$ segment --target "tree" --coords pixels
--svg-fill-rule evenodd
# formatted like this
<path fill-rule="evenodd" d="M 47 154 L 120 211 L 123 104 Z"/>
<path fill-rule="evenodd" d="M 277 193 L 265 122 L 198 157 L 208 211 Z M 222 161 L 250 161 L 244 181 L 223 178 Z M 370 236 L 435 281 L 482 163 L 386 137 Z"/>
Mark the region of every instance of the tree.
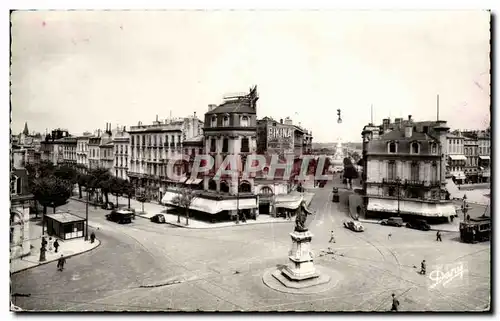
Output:
<path fill-rule="evenodd" d="M 144 203 L 148 200 L 145 194 L 142 194 L 138 196 L 137 201 L 140 201 L 138 202 L 142 203 L 142 213 L 144 213 Z"/>
<path fill-rule="evenodd" d="M 351 186 L 352 188 L 352 180 L 358 178 L 358 173 L 356 169 L 352 163 L 350 158 L 347 157 L 343 159 L 344 169 L 343 177 L 348 181 L 350 187 Z"/>
<path fill-rule="evenodd" d="M 99 188 L 105 197 L 106 205 L 108 202 L 108 195 L 110 187 L 109 180 L 111 177 L 109 170 L 105 168 L 101 167 L 89 170 L 90 181 L 89 184 L 90 190 L 93 194 Z"/>
<path fill-rule="evenodd" d="M 47 212 L 47 207 L 53 207 L 54 214 L 57 207 L 65 204 L 71 195 L 71 185 L 66 181 L 53 176 L 43 177 L 34 180 L 32 187 L 32 193 L 34 197 L 43 207 L 43 214 L 45 215 Z"/>
<path fill-rule="evenodd" d="M 133 185 L 130 181 L 126 180 L 124 180 L 122 190 L 123 195 L 126 195 L 128 199 L 128 208 L 130 208 L 130 202 L 131 198 L 134 194 L 135 193 L 135 189 Z"/>
<path fill-rule="evenodd" d="M 112 194 L 116 196 L 116 207 L 120 206 L 119 205 L 118 197 L 125 193 L 126 183 L 128 183 L 129 182 L 125 180 L 117 177 L 113 177 L 109 179 L 110 187 L 110 191 Z"/>
<path fill-rule="evenodd" d="M 172 203 L 178 206 L 179 207 L 184 208 L 186 215 L 186 225 L 189 225 L 189 209 L 192 203 L 192 202 L 196 196 L 193 190 L 185 188 L 184 188 L 182 189 L 181 189 L 180 193 L 173 198 Z M 178 215 L 178 221 L 176 222 L 180 223 L 180 212 Z"/>
<path fill-rule="evenodd" d="M 72 184 L 76 184 L 77 182 L 78 177 L 78 173 L 76 169 L 72 166 L 63 164 L 55 168 L 54 175 L 56 177 L 63 180 L 67 181 Z"/>
<path fill-rule="evenodd" d="M 362 158 L 361 157 L 358 152 L 354 151 L 351 155 L 352 158 L 357 165 L 358 161 Z"/>
<path fill-rule="evenodd" d="M 77 181 L 79 192 L 79 197 L 81 200 L 82 196 L 82 187 L 87 187 L 88 183 L 89 183 L 90 179 L 89 175 L 82 173 L 81 172 L 78 176 Z"/>

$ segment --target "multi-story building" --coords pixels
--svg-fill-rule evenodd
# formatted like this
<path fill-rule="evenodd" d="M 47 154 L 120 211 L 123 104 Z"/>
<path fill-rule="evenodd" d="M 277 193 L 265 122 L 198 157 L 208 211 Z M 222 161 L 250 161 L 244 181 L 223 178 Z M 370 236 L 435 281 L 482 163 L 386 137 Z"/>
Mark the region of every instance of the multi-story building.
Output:
<path fill-rule="evenodd" d="M 10 258 L 13 259 L 25 256 L 30 254 L 29 212 L 33 199 L 33 195 L 29 192 L 28 185 L 28 178 L 25 166 L 27 160 L 26 149 L 11 149 L 10 194 L 11 205 L 10 210 Z"/>
<path fill-rule="evenodd" d="M 59 140 L 60 143 L 62 147 L 63 153 L 63 161 L 65 164 L 72 165 L 76 165 L 77 163 L 77 152 L 76 154 L 77 146 L 77 139 L 76 137 L 68 136 L 70 137 L 65 137 Z"/>
<path fill-rule="evenodd" d="M 465 169 L 464 167 L 466 177 L 466 181 L 470 183 L 477 183 L 479 180 L 478 176 L 479 170 L 478 147 L 478 143 L 477 138 L 471 137 L 464 137 L 464 153 L 467 159 L 466 160 Z"/>
<path fill-rule="evenodd" d="M 77 146 L 76 150 L 77 158 L 77 163 L 86 168 L 89 168 L 89 159 L 88 161 L 89 146 L 88 146 L 90 138 L 93 134 L 86 132 L 81 136 L 77 137 Z"/>
<path fill-rule="evenodd" d="M 205 116 L 205 125 L 203 129 L 205 146 L 204 153 L 213 157 L 215 161 L 215 166 L 203 176 L 203 191 L 198 192 L 197 197 L 192 201 L 191 210 L 220 218 L 235 217 L 238 210 L 245 213 L 247 217 L 257 215 L 257 198 L 254 194 L 254 183 L 252 175 L 244 178 L 241 174 L 245 164 L 247 155 L 255 153 L 257 149 L 256 134 L 256 103 L 258 99 L 256 87 L 253 87 L 248 94 L 238 94 L 224 97 L 224 102 L 220 106 L 209 105 L 209 109 Z M 237 177 L 230 175 L 215 175 L 223 163 L 227 156 L 237 158 L 238 168 L 231 168 L 230 164 L 226 169 L 236 171 Z M 172 200 L 177 194 L 176 189 L 168 189 L 162 200 L 163 203 L 173 205 Z M 199 179 L 197 176 L 192 179 Z"/>
<path fill-rule="evenodd" d="M 106 129 L 101 138 L 99 149 L 99 167 L 107 169 L 113 174 L 113 166 L 115 157 L 114 153 L 113 144 L 113 134 L 111 128 L 111 124 L 106 122 Z"/>
<path fill-rule="evenodd" d="M 449 133 L 447 135 L 447 152 L 448 150 L 447 159 L 446 170 L 451 176 L 454 181 L 459 184 L 463 183 L 465 179 L 465 166 L 467 158 L 464 154 L 464 138 L 459 132 L 455 132 L 455 134 Z"/>
<path fill-rule="evenodd" d="M 429 122 L 413 122 L 410 115 L 408 120 L 397 119 L 395 123 L 391 124 L 389 119 L 385 119 L 382 126 L 367 125 L 363 131 L 363 192 L 365 196 L 366 216 L 375 215 L 389 216 L 396 214 L 408 216 L 421 216 L 429 218 L 447 218 L 455 214 L 455 209 L 452 203 L 447 199 L 444 190 L 446 185 L 445 168 L 445 156 L 447 152 L 447 134 L 449 130 L 445 121 Z"/>
<path fill-rule="evenodd" d="M 41 159 L 49 161 L 56 165 L 64 162 L 64 156 L 62 143 L 61 139 L 69 136 L 68 130 L 58 129 L 54 129 L 51 134 L 46 135 L 45 141 L 41 142 L 41 148 L 40 146 L 41 155 Z"/>
<path fill-rule="evenodd" d="M 113 174 L 117 177 L 128 181 L 128 174 L 127 174 L 129 167 L 130 156 L 129 152 L 130 148 L 130 135 L 126 132 L 126 128 L 123 126 L 122 130 L 117 131 L 113 138 L 114 152 L 114 161 L 113 165 L 114 169 Z"/>
<path fill-rule="evenodd" d="M 186 170 L 186 176 L 190 176 L 188 180 L 186 180 L 185 185 L 189 186 L 192 189 L 198 190 L 203 188 L 202 184 L 203 182 L 203 174 L 199 173 L 196 177 L 192 176 L 192 170 L 194 165 L 195 157 L 204 154 L 204 138 L 203 134 L 189 139 L 184 140 L 183 145 L 184 155 L 188 157 L 189 159 Z"/>
<path fill-rule="evenodd" d="M 491 150 L 491 139 L 490 137 L 491 133 L 489 129 L 486 130 L 474 130 L 462 131 L 461 133 L 463 136 L 477 141 L 477 150 L 478 162 L 477 166 L 478 176 L 478 182 L 490 182 L 491 170 L 490 172 L 491 162 L 490 156 Z"/>
<path fill-rule="evenodd" d="M 130 166 L 128 174 L 130 180 L 136 187 L 136 192 L 145 193 L 149 199 L 154 200 L 161 201 L 167 187 L 174 186 L 180 182 L 173 177 L 168 177 L 167 167 L 170 161 L 176 159 L 181 159 L 183 151 L 182 146 L 184 140 L 192 138 L 201 134 L 203 123 L 194 115 L 186 118 L 168 119 L 164 121 L 158 121 L 158 115 L 152 125 L 144 125 L 140 122 L 135 126 L 131 126 L 129 130 L 130 138 Z M 179 162 L 173 167 L 177 177 L 181 174 L 186 165 Z"/>
<path fill-rule="evenodd" d="M 295 155 L 297 156 L 311 153 L 312 147 L 312 133 L 298 125 L 294 125 L 292 120 L 289 116 L 284 120 L 280 118 L 279 122 L 269 117 L 265 117 L 262 119 L 257 121 L 257 153 L 261 154 L 266 153 L 270 154 L 289 155 Z"/>
<path fill-rule="evenodd" d="M 101 137 L 100 130 L 98 130 L 96 136 L 89 137 L 88 148 L 88 153 L 87 157 L 89 166 L 87 167 L 90 169 L 94 169 L 99 167 L 100 165 L 100 153 Z"/>

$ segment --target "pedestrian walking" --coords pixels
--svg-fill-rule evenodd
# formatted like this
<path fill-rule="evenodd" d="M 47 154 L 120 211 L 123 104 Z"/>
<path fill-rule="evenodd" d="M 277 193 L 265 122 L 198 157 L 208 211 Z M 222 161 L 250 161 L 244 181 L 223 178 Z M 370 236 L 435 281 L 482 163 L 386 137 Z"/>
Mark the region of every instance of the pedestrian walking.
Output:
<path fill-rule="evenodd" d="M 392 304 L 391 311 L 397 312 L 398 311 L 399 303 L 399 302 L 395 296 L 394 292 L 392 295 Z"/>
<path fill-rule="evenodd" d="M 441 235 L 440 231 L 437 231 L 436 236 L 436 241 L 438 241 L 442 242 Z"/>
<path fill-rule="evenodd" d="M 425 275 L 426 273 L 426 262 L 424 259 L 421 263 L 421 269 L 420 274 Z"/>
<path fill-rule="evenodd" d="M 329 243 L 336 243 L 334 235 L 334 231 L 332 229 L 331 233 L 331 237 L 329 241 Z"/>
<path fill-rule="evenodd" d="M 94 232 L 92 232 L 90 236 L 90 240 L 92 244 L 93 242 L 94 244 L 95 238 L 96 237 Z"/>
<path fill-rule="evenodd" d="M 59 271 L 63 271 L 65 263 L 66 263 L 66 259 L 64 258 L 62 254 L 61 253 L 61 257 L 58 259 L 57 268 Z"/>
<path fill-rule="evenodd" d="M 50 252 L 52 252 L 53 248 L 53 241 L 52 237 L 49 237 L 48 246 L 49 253 Z"/>
<path fill-rule="evenodd" d="M 58 253 L 59 244 L 57 238 L 54 243 L 55 254 L 56 253 Z"/>

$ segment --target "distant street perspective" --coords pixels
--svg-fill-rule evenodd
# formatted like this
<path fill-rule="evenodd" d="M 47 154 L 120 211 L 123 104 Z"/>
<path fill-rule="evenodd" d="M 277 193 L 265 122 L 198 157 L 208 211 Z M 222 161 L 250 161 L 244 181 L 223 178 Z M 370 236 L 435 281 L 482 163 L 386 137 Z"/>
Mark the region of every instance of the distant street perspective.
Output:
<path fill-rule="evenodd" d="M 465 79 L 477 72 L 472 88 L 462 85 L 468 81 L 447 83 L 448 76 L 428 86 L 434 75 L 416 90 L 417 71 L 410 72 L 396 104 L 379 108 L 370 102 L 350 103 L 352 94 L 341 103 L 330 98 L 342 92 L 313 97 L 323 84 L 336 82 L 316 77 L 320 69 L 361 68 L 349 59 L 360 59 L 371 63 L 358 71 L 364 75 L 379 58 L 347 55 L 334 67 L 318 59 L 317 66 L 311 62 L 303 66 L 315 71 L 307 77 L 301 77 L 295 62 L 286 68 L 307 94 L 302 98 L 299 90 L 281 90 L 286 77 L 276 81 L 281 59 L 289 54 L 294 60 L 317 61 L 315 59 L 297 56 L 297 50 L 285 51 L 279 60 L 271 52 L 243 54 L 221 40 L 234 37 L 211 38 L 219 20 L 234 27 L 247 43 L 256 42 L 269 29 L 270 42 L 288 43 L 270 32 L 278 27 L 265 27 L 266 15 L 263 14 L 259 35 L 238 29 L 243 25 L 210 13 L 16 12 L 13 16 L 13 115 L 10 142 L 10 311 L 84 312 L 84 311 L 269 312 L 491 312 L 491 131 L 489 109 L 489 75 L 483 74 L 484 62 L 470 63 L 474 71 L 450 63 L 449 58 L 487 41 L 478 38 L 438 52 Z M 53 63 L 54 56 L 72 60 L 72 66 L 95 61 L 102 71 L 66 71 L 58 86 L 71 93 L 75 106 L 61 105 L 52 86 L 26 85 L 24 79 L 36 79 L 24 64 L 34 59 L 50 65 L 51 72 L 70 67 Z M 170 36 L 169 16 L 178 23 L 176 31 L 205 46 L 183 43 L 187 46 L 181 55 L 163 40 L 143 38 L 161 26 Z M 308 46 L 326 40 L 325 46 L 344 46 L 356 54 L 349 42 L 310 30 L 318 38 L 309 38 L 304 52 L 322 52 Z M 224 74 L 212 54 L 245 62 Z M 390 70 L 399 70 L 394 51 L 379 51 L 385 62 L 381 71 L 395 64 Z M 456 99 L 473 99 L 478 108 L 457 112 Z M 358 94 L 379 99 L 388 85 L 371 92 L 374 81 Z M 26 35 L 29 24 L 41 24 L 36 41 Z M 360 14 L 360 20 L 382 30 L 389 16 L 376 23 Z M 452 14 L 442 16 L 458 28 L 462 20 Z M 246 30 L 260 14 L 244 15 Z M 32 119 L 34 106 L 40 102 L 41 119 Z M 100 91 L 104 84 L 114 83 L 121 90 Z M 470 21 L 487 21 L 488 15 L 471 15 Z M 487 118 L 487 121 L 459 117 L 463 113 Z M 276 107 L 282 96 L 300 95 Z M 446 82 L 454 94 L 436 89 Z M 316 109 L 317 102 L 328 102 L 327 110 Z M 68 108 L 75 114 L 57 117 Z M 300 17 L 289 18 L 301 28 Z M 205 59 L 212 69 L 198 66 Z M 241 92 L 223 93 L 236 86 Z M 389 69 L 376 79 L 386 79 Z M 448 35 L 436 35 L 444 43 Z M 430 32 L 421 25 L 423 36 Z M 98 96 L 101 106 L 94 110 Z M 424 43 L 411 48 L 427 48 Z"/>

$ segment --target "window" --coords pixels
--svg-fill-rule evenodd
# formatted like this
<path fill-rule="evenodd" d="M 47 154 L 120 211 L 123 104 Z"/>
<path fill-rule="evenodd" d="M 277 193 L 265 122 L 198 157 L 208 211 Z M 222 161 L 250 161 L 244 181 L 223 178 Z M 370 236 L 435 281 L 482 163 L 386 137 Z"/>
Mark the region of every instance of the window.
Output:
<path fill-rule="evenodd" d="M 220 184 L 220 191 L 225 193 L 229 193 L 229 186 L 227 182 L 225 181 L 221 181 Z"/>
<path fill-rule="evenodd" d="M 437 163 L 435 162 L 433 162 L 431 168 L 431 181 L 433 182 L 437 182 L 438 180 L 438 170 Z"/>
<path fill-rule="evenodd" d="M 397 152 L 396 143 L 392 142 L 390 143 L 389 144 L 389 153 L 395 153 Z"/>
<path fill-rule="evenodd" d="M 227 153 L 228 151 L 228 146 L 229 142 L 228 138 L 223 138 L 223 142 L 222 151 L 223 153 Z"/>
<path fill-rule="evenodd" d="M 429 131 L 429 127 L 427 126 L 423 126 L 423 131 L 424 133 L 428 133 Z"/>
<path fill-rule="evenodd" d="M 396 165 L 395 161 L 389 161 L 388 166 L 388 174 L 387 176 L 388 180 L 395 180 L 397 175 L 396 174 Z"/>
<path fill-rule="evenodd" d="M 243 127 L 248 127 L 248 117 L 246 116 L 242 116 L 241 119 L 240 125 Z"/>
<path fill-rule="evenodd" d="M 411 165 L 411 178 L 409 178 L 413 181 L 418 181 L 419 179 L 419 163 L 415 162 L 414 161 Z"/>
<path fill-rule="evenodd" d="M 12 194 L 16 194 L 18 193 L 17 186 L 18 177 L 14 175 L 11 175 L 11 179 L 10 192 Z"/>
<path fill-rule="evenodd" d="M 192 154 L 194 157 L 195 153 L 195 148 L 192 148 L 191 152 L 191 156 Z"/>
<path fill-rule="evenodd" d="M 223 121 L 223 126 L 225 127 L 229 126 L 229 116 L 224 116 Z"/>
<path fill-rule="evenodd" d="M 249 139 L 247 137 L 243 137 L 245 138 L 242 138 L 241 143 L 241 152 L 249 152 Z"/>
<path fill-rule="evenodd" d="M 431 143 L 430 144 L 431 154 L 437 154 L 437 144 L 433 142 Z"/>
<path fill-rule="evenodd" d="M 209 182 L 208 189 L 209 187 L 209 191 L 210 190 L 216 191 L 217 188 L 217 184 L 216 183 L 212 178 Z"/>
<path fill-rule="evenodd" d="M 125 154 L 128 154 L 128 147 L 129 146 L 125 145 Z"/>
<path fill-rule="evenodd" d="M 394 197 L 396 193 L 396 188 L 392 186 L 388 188 L 388 196 Z"/>
<path fill-rule="evenodd" d="M 216 140 L 217 139 L 213 138 L 211 140 L 210 148 L 210 152 L 212 153 L 216 152 Z"/>
<path fill-rule="evenodd" d="M 239 193 L 250 193 L 251 191 L 251 184 L 248 182 L 244 181 L 243 183 L 242 181 L 239 187 Z"/>
<path fill-rule="evenodd" d="M 211 120 L 211 127 L 216 127 L 217 125 L 217 117 L 215 116 L 213 116 Z"/>
<path fill-rule="evenodd" d="M 413 142 L 411 145 L 411 153 L 414 154 L 418 154 L 419 152 L 419 144 L 417 142 Z"/>
<path fill-rule="evenodd" d="M 177 137 L 178 139 L 177 141 L 180 145 L 181 141 L 181 135 L 178 135 Z"/>

